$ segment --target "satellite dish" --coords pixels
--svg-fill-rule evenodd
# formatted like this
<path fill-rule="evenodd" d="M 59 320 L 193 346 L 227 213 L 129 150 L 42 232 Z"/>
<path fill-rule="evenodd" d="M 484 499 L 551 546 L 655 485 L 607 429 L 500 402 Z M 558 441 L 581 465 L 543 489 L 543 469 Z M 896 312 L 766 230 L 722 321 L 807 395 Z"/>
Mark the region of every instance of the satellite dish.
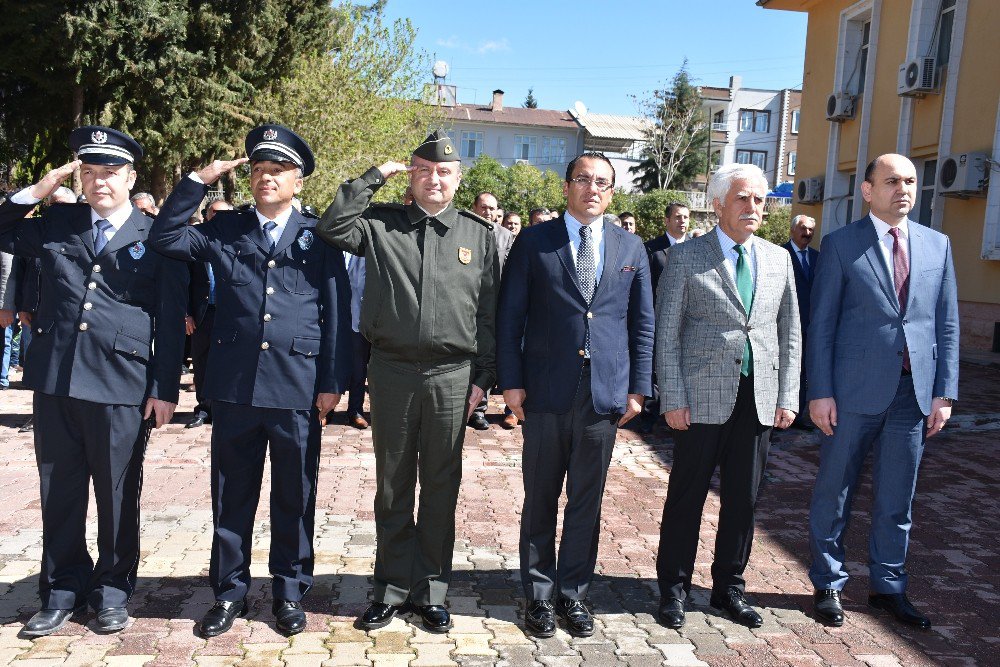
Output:
<path fill-rule="evenodd" d="M 574 108 L 579 118 L 580 117 L 585 116 L 588 112 L 587 108 L 583 102 L 578 100 L 574 104 Z"/>
<path fill-rule="evenodd" d="M 441 78 L 445 78 L 449 71 L 449 67 L 447 63 L 442 60 L 438 60 L 433 64 L 432 72 L 435 77 Z"/>

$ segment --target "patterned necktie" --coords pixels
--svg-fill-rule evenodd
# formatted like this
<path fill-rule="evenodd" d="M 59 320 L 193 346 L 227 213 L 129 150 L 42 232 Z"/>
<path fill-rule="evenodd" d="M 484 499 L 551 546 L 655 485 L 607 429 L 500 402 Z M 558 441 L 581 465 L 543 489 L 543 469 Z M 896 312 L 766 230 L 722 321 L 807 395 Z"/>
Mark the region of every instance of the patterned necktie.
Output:
<path fill-rule="evenodd" d="M 754 294 L 754 287 L 748 264 L 745 247 L 737 244 L 734 248 L 738 255 L 736 266 L 736 284 L 739 295 L 749 318 L 752 307 Z M 749 340 L 749 336 L 746 337 L 741 366 L 741 375 L 749 377 L 752 372 L 752 350 Z"/>
<path fill-rule="evenodd" d="M 270 249 L 273 253 L 276 243 L 273 237 L 272 232 L 277 226 L 276 222 L 269 220 L 262 226 L 267 235 L 270 242 Z"/>
<path fill-rule="evenodd" d="M 893 271 L 894 285 L 900 309 L 900 316 L 905 315 L 908 294 L 909 266 L 906 247 L 900 242 L 899 231 L 898 227 L 893 227 L 888 231 L 893 237 Z M 910 371 L 910 360 L 907 347 L 904 343 L 903 358 L 903 367 L 906 371 Z"/>
<path fill-rule="evenodd" d="M 592 300 L 596 287 L 596 264 L 594 255 L 593 242 L 591 234 L 592 230 L 587 226 L 581 226 L 580 231 L 581 240 L 576 259 L 576 269 L 579 288 L 588 306 Z M 589 317 L 586 322 L 585 355 L 589 357 L 590 351 L 590 322 Z"/>
<path fill-rule="evenodd" d="M 96 222 L 97 230 L 94 240 L 95 255 L 100 254 L 109 241 L 106 233 L 112 226 L 108 220 L 104 219 L 101 219 Z"/>

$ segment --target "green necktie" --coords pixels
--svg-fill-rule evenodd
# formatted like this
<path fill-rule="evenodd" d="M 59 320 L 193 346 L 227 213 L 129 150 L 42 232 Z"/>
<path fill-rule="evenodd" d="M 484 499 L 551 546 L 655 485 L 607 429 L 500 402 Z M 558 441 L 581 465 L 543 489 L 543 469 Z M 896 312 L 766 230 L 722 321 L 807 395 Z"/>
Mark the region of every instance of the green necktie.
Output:
<path fill-rule="evenodd" d="M 737 244 L 734 248 L 738 255 L 736 266 L 736 285 L 742 302 L 749 318 L 753 303 L 754 291 L 753 283 L 748 264 L 748 260 L 744 246 Z M 751 375 L 753 366 L 752 351 L 748 336 L 746 340 L 742 359 L 741 374 L 747 377 Z"/>

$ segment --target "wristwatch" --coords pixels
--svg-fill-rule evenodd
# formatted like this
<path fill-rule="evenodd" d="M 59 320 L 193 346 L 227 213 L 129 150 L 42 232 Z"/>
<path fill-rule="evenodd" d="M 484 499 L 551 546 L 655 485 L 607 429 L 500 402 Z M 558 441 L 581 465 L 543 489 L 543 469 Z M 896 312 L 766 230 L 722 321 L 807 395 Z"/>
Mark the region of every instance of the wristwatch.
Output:
<path fill-rule="evenodd" d="M 946 401 L 949 407 L 953 405 L 954 399 L 949 397 L 941 396 L 939 397 L 934 397 L 936 401 L 937 400 L 941 400 Z"/>

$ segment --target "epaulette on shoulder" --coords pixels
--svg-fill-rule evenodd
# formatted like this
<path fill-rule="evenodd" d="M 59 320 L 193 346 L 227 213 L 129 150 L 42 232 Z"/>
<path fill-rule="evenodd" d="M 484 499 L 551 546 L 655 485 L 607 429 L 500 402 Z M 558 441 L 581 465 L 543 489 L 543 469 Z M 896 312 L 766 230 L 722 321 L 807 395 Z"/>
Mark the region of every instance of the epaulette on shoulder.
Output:
<path fill-rule="evenodd" d="M 476 214 L 472 212 L 463 209 L 459 209 L 459 214 L 477 222 L 485 227 L 492 232 L 494 226 L 493 223 L 488 221 Z"/>
<path fill-rule="evenodd" d="M 375 208 L 387 209 L 400 210 L 404 210 L 406 207 L 402 204 L 393 202 L 374 202 L 370 204 L 370 207 Z"/>

